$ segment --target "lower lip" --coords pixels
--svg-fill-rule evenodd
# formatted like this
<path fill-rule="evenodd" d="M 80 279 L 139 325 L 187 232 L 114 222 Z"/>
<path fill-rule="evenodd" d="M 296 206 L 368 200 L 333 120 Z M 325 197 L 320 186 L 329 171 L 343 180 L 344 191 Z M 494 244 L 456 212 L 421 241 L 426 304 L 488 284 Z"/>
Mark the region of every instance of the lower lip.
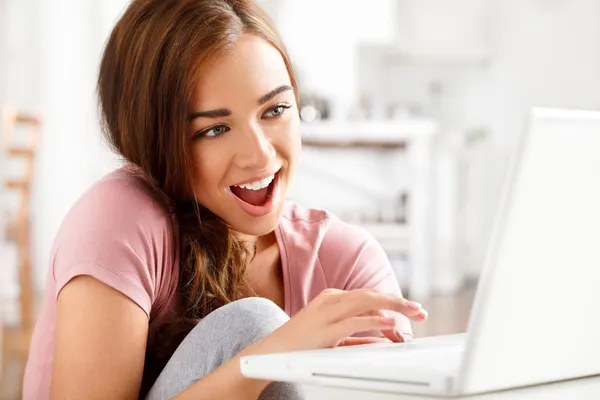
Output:
<path fill-rule="evenodd" d="M 275 206 L 278 202 L 279 192 L 278 190 L 279 186 L 279 171 L 275 175 L 272 185 L 272 188 L 270 197 L 265 204 L 259 206 L 255 206 L 245 202 L 238 197 L 228 188 L 229 195 L 233 197 L 237 202 L 240 207 L 248 214 L 255 217 L 261 217 L 269 214 L 274 210 Z"/>

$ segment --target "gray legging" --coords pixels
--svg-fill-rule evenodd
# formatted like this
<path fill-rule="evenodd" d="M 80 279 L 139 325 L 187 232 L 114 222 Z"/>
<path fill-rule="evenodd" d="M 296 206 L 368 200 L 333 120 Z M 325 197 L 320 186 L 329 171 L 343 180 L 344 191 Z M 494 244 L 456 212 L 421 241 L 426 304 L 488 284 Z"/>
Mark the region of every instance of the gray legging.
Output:
<path fill-rule="evenodd" d="M 200 321 L 196 327 L 189 333 L 176 350 L 147 395 L 146 400 L 160 400 L 169 399 L 178 394 L 234 356 L 246 347 L 269 334 L 286 322 L 289 318 L 278 306 L 269 300 L 263 298 L 251 297 L 230 303 L 216 310 Z M 269 385 L 260 396 L 259 400 L 300 400 L 305 398 L 297 384 L 276 382 Z M 208 392 L 204 398 L 209 399 L 215 398 Z"/>

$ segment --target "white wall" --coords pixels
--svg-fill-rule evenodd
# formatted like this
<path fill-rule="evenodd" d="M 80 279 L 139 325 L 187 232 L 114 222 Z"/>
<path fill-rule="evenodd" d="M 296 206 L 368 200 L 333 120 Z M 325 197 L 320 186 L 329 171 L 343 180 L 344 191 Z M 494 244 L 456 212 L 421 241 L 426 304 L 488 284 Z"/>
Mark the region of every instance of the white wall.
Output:
<path fill-rule="evenodd" d="M 500 110 L 495 119 L 496 137 L 501 147 L 512 147 L 520 127 L 519 120 L 525 116 L 524 111 L 534 105 L 579 108 L 600 108 L 600 3 L 596 0 L 555 0 L 551 1 L 529 0 L 503 0 L 501 33 L 497 49 L 497 56 L 492 74 L 495 83 L 493 99 Z"/>
<path fill-rule="evenodd" d="M 276 19 L 276 23 L 290 52 L 300 78 L 303 84 L 318 91 L 333 100 L 335 117 L 345 118 L 357 97 L 357 54 L 356 47 L 359 42 L 388 40 L 392 37 L 394 26 L 392 8 L 394 0 L 372 0 L 367 3 L 360 1 L 344 1 L 342 8 L 340 0 L 291 0 L 279 1 L 275 0 L 264 4 Z"/>
<path fill-rule="evenodd" d="M 59 2 L 48 0 L 0 0 L 1 31 L 0 46 L 2 57 L 0 61 L 0 101 L 2 106 L 9 105 L 25 111 L 41 111 L 43 125 L 33 187 L 32 215 L 33 251 L 36 285 L 42 288 L 45 281 L 49 253 L 55 235 L 64 216 L 74 202 L 90 184 L 118 164 L 101 140 L 95 98 L 95 84 L 100 55 L 105 40 L 117 16 L 127 2 L 123 0 L 96 2 L 69 0 Z M 4 173 L 16 173 L 14 166 L 4 165 Z"/>
<path fill-rule="evenodd" d="M 2 36 L 0 43 L 0 70 L 2 74 L 0 78 L 0 102 L 5 105 L 11 105 L 15 107 L 35 108 L 39 100 L 39 89 L 40 79 L 39 74 L 33 72 L 39 64 L 39 47 L 37 40 L 38 31 L 34 15 L 32 19 L 31 10 L 34 0 L 0 0 L 0 32 Z M 22 29 L 25 24 L 28 29 Z"/>
<path fill-rule="evenodd" d="M 476 251 L 469 266 L 471 272 L 477 272 L 481 264 L 476 260 L 482 260 L 500 193 L 507 164 L 514 151 L 519 136 L 525 128 L 525 120 L 530 107 L 539 106 L 593 109 L 600 109 L 600 2 L 596 0 L 500 0 L 499 28 L 494 59 L 489 75 L 489 82 L 482 81 L 482 86 L 489 87 L 490 91 L 483 91 L 480 102 L 484 102 L 489 110 L 493 145 L 491 151 L 492 161 L 486 177 L 481 177 L 480 200 L 473 211 L 471 238 L 475 243 Z M 468 114 L 481 107 L 481 103 L 466 110 Z"/>
<path fill-rule="evenodd" d="M 495 31 L 492 62 L 487 66 L 455 68 L 448 68 L 437 74 L 444 83 L 443 122 L 451 128 L 467 129 L 485 127 L 491 134 L 487 143 L 481 143 L 469 152 L 471 165 L 467 174 L 468 184 L 463 213 L 464 236 L 463 261 L 467 274 L 477 276 L 482 266 L 496 210 L 505 178 L 505 172 L 519 138 L 526 127 L 527 110 L 535 106 L 600 109 L 600 2 L 596 0 L 496 0 Z"/>
<path fill-rule="evenodd" d="M 36 2 L 31 1 L 0 0 L 0 111 L 9 106 L 29 112 L 39 111 L 40 88 L 39 64 L 40 62 L 39 45 L 37 41 L 39 31 L 34 16 L 30 13 Z M 14 317 L 14 311 L 8 308 L 3 300 L 16 297 L 18 293 L 18 286 L 14 283 L 18 277 L 16 266 L 17 258 L 16 246 L 8 244 L 0 243 L 0 302 L 7 319 Z M 4 181 L 8 177 L 13 177 L 23 173 L 23 163 L 8 162 L 4 156 L 4 143 L 0 139 L 0 180 Z M 20 198 L 14 193 L 9 193 L 0 186 L 0 222 L 9 216 L 17 208 Z M 27 25 L 27 29 L 22 28 Z"/>
<path fill-rule="evenodd" d="M 38 285 L 43 285 L 50 251 L 54 238 L 62 220 L 72 205 L 91 184 L 117 164 L 106 146 L 102 141 L 98 121 L 95 87 L 98 66 L 103 45 L 108 34 L 107 25 L 111 25 L 126 1 L 84 2 L 77 0 L 67 0 L 59 2 L 40 0 L 38 15 L 40 28 L 41 58 L 41 106 L 44 116 L 44 126 L 36 172 L 35 199 L 33 206 L 35 217 L 34 221 L 35 249 L 34 260 L 39 272 L 36 276 Z"/>

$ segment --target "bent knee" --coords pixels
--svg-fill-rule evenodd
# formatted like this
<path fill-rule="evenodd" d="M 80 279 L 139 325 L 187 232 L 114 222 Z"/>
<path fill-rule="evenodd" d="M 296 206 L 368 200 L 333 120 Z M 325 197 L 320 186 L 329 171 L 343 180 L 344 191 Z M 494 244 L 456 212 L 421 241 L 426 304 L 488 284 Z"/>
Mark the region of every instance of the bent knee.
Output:
<path fill-rule="evenodd" d="M 220 308 L 216 311 L 222 310 L 227 313 L 246 315 L 250 318 L 260 319 L 266 317 L 282 320 L 282 323 L 288 320 L 289 318 L 281 308 L 272 301 L 268 299 L 260 297 L 248 297 L 230 303 Z"/>
<path fill-rule="evenodd" d="M 270 300 L 256 297 L 252 297 L 239 300 L 223 306 L 212 312 L 200 321 L 190 332 L 182 342 L 169 361 L 155 385 L 152 398 L 168 398 L 186 388 L 195 380 L 200 379 L 247 347 L 271 333 L 290 319 L 285 312 Z M 162 395 L 162 390 L 169 390 L 169 396 Z"/>
<path fill-rule="evenodd" d="M 285 312 L 271 300 L 258 297 L 250 297 L 235 301 L 222 307 L 215 311 L 222 313 L 224 318 L 230 318 L 234 321 L 233 326 L 238 329 L 258 338 L 268 335 L 290 319 Z"/>
<path fill-rule="evenodd" d="M 272 301 L 264 298 L 256 297 L 248 297 L 228 304 L 216 311 L 222 313 L 224 318 L 230 319 L 232 329 L 236 334 L 244 347 L 268 335 L 288 321 L 289 318 L 285 312 Z"/>
<path fill-rule="evenodd" d="M 271 300 L 258 297 L 249 297 L 229 303 L 212 312 L 202 320 L 199 325 L 189 334 L 193 336 L 196 332 L 206 340 L 207 333 L 210 332 L 211 339 L 220 342 L 226 342 L 234 349 L 239 351 L 273 332 L 289 320 L 287 314 Z"/>

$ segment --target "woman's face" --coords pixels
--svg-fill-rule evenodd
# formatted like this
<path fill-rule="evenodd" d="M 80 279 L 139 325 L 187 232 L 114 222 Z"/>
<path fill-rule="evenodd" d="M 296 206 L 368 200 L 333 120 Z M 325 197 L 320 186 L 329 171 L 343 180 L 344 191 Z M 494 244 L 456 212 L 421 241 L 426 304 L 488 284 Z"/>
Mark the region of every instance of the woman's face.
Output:
<path fill-rule="evenodd" d="M 238 231 L 246 234 L 259 236 L 271 232 L 276 226 L 282 213 L 284 200 L 300 153 L 299 117 L 293 88 L 281 54 L 267 42 L 257 36 L 245 35 L 238 41 L 235 50 L 217 59 L 209 68 L 203 70 L 195 90 L 188 131 L 190 139 L 194 164 L 194 194 L 199 202 Z"/>

